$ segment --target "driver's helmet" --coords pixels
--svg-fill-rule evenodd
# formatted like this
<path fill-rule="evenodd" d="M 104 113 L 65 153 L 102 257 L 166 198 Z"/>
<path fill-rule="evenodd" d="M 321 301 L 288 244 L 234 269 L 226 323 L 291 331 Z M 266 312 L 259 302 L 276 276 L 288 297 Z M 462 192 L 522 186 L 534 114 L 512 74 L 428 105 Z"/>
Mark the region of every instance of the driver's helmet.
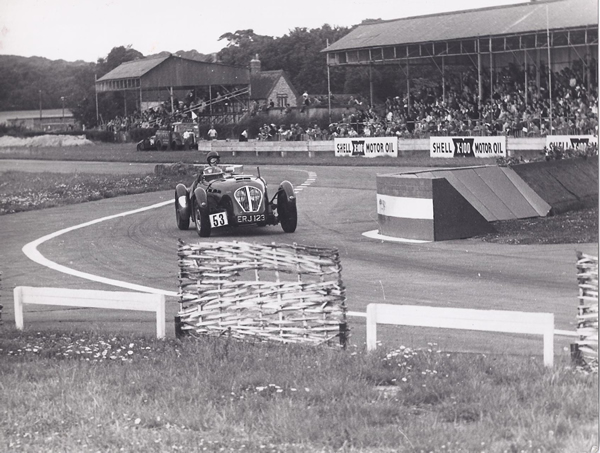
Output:
<path fill-rule="evenodd" d="M 217 151 L 210 151 L 207 155 L 207 163 L 210 164 L 212 159 L 216 158 L 216 163 L 219 164 L 220 162 L 220 157 Z"/>

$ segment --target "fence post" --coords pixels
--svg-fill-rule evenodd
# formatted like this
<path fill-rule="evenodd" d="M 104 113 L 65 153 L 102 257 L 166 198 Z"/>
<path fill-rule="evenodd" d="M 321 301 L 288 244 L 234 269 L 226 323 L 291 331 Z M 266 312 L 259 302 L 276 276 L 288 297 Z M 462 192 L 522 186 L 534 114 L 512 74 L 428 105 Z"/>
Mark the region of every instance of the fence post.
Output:
<path fill-rule="evenodd" d="M 544 331 L 543 336 L 543 355 L 544 365 L 548 367 L 553 367 L 554 353 L 554 314 L 550 314 L 551 322 L 546 325 L 545 333 Z"/>
<path fill-rule="evenodd" d="M 166 299 L 164 295 L 157 295 L 156 312 L 156 317 L 157 339 L 164 339 L 166 335 L 166 320 L 165 305 Z"/>
<path fill-rule="evenodd" d="M 23 330 L 24 326 L 23 310 L 22 295 L 22 287 L 15 287 L 13 292 L 14 294 L 14 312 L 16 327 L 19 330 Z"/>
<path fill-rule="evenodd" d="M 366 312 L 367 312 L 366 321 L 366 335 L 367 351 L 371 351 L 376 349 L 377 325 L 377 304 L 368 304 Z"/>

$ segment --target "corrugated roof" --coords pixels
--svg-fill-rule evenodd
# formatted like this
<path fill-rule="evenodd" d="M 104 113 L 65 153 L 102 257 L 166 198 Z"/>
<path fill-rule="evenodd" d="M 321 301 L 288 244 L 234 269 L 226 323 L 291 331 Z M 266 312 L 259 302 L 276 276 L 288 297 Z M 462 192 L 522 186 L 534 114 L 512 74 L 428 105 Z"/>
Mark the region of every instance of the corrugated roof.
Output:
<path fill-rule="evenodd" d="M 512 34 L 567 28 L 598 26 L 598 0 L 559 0 L 557 1 L 534 1 L 527 3 L 445 13 L 440 14 L 405 18 L 369 24 L 360 25 L 344 37 L 334 43 L 323 51 L 326 52 L 412 43 L 419 43 Z"/>
<path fill-rule="evenodd" d="M 123 63 L 102 77 L 97 80 L 99 81 L 134 78 L 139 78 L 166 60 L 171 57 L 171 55 L 162 57 L 141 59 Z"/>

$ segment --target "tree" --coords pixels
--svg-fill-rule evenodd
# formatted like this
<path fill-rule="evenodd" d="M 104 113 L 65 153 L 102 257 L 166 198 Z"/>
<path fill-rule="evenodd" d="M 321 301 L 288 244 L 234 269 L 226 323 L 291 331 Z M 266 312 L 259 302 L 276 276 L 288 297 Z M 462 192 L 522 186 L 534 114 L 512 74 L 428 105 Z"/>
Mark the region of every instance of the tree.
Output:
<path fill-rule="evenodd" d="M 296 28 L 280 38 L 274 38 L 255 34 L 253 30 L 239 30 L 234 33 L 225 33 L 220 38 L 228 41 L 227 46 L 218 53 L 218 60 L 224 63 L 241 66 L 247 66 L 252 58 L 259 54 L 262 70 L 272 70 L 281 69 L 287 72 L 291 79 L 292 83 L 298 90 L 307 91 L 314 94 L 327 94 L 327 73 L 326 56 L 321 51 L 326 47 L 328 42 L 333 43 L 349 32 L 349 27 L 334 28 L 326 24 L 317 29 Z M 344 86 L 344 71 L 331 71 L 333 75 L 332 79 L 332 91 L 341 92 Z"/>
<path fill-rule="evenodd" d="M 228 40 L 227 46 L 218 53 L 218 61 L 228 64 L 247 67 L 249 63 L 257 54 L 260 55 L 262 61 L 265 55 L 270 55 L 270 47 L 273 41 L 273 37 L 264 36 L 255 34 L 251 28 L 247 30 L 239 30 L 234 33 L 224 33 L 218 40 Z M 268 69 L 265 65 L 263 68 Z"/>
<path fill-rule="evenodd" d="M 144 57 L 143 54 L 136 50 L 131 48 L 131 44 L 127 46 L 121 46 L 113 48 L 105 59 L 101 58 L 97 59 L 97 74 L 99 78 L 106 74 L 117 67 L 126 62 L 135 60 Z"/>

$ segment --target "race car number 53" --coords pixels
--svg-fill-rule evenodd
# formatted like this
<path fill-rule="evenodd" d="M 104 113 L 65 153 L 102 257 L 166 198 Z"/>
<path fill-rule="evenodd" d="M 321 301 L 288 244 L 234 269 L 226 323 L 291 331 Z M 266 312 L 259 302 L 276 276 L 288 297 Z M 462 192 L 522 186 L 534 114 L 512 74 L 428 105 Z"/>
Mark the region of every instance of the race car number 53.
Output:
<path fill-rule="evenodd" d="M 209 215 L 210 222 L 212 227 L 215 228 L 223 226 L 228 225 L 228 221 L 227 212 L 223 212 L 219 213 Z"/>

